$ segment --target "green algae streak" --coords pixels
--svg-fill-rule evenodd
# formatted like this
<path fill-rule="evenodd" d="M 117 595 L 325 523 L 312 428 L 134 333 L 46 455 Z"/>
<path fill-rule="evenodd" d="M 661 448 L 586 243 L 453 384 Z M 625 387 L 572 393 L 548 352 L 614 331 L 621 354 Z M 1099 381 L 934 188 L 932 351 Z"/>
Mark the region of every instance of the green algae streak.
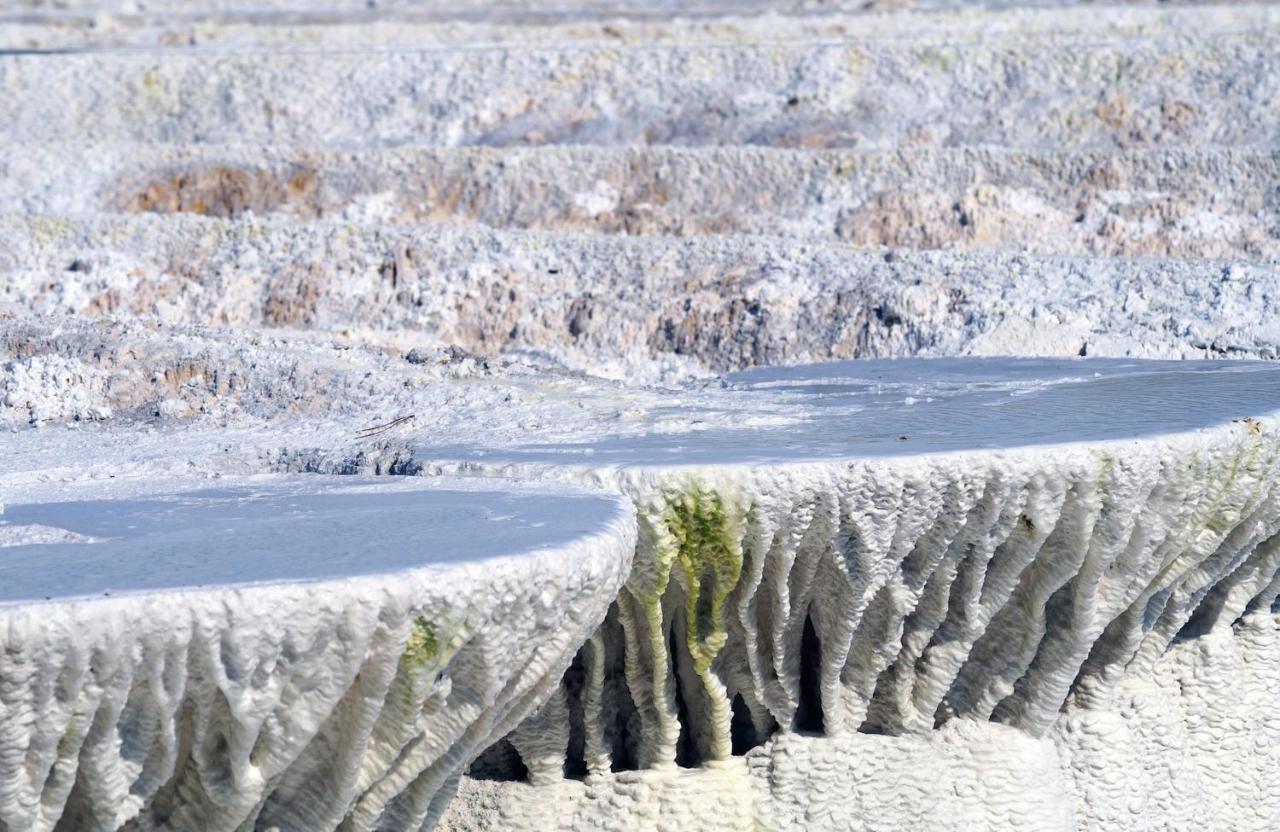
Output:
<path fill-rule="evenodd" d="M 669 496 L 664 519 L 674 545 L 674 561 L 680 568 L 686 581 L 686 642 L 697 672 L 704 675 L 727 641 L 723 607 L 729 595 L 739 582 L 743 566 L 743 556 L 740 542 L 731 531 L 732 522 L 720 495 L 695 487 L 688 492 Z"/>
<path fill-rule="evenodd" d="M 434 663 L 440 655 L 440 646 L 438 634 L 434 624 L 420 616 L 414 621 L 403 655 L 403 660 L 409 667 L 420 668 Z"/>

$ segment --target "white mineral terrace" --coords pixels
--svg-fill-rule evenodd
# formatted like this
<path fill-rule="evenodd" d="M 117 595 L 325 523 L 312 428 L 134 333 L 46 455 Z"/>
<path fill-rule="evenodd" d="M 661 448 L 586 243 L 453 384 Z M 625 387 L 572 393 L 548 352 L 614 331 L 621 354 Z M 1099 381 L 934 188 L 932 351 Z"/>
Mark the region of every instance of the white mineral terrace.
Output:
<path fill-rule="evenodd" d="M 633 573 L 603 627 L 590 639 L 557 697 L 478 764 L 457 829 L 497 822 L 475 802 L 521 829 L 552 821 L 517 786 L 484 786 L 484 779 L 527 775 L 536 787 L 561 789 L 573 828 L 596 828 L 602 817 L 581 795 L 618 801 L 619 828 L 699 796 L 711 802 L 684 821 L 715 826 L 716 806 L 781 829 L 810 810 L 866 824 L 867 817 L 835 800 L 866 755 L 930 769 L 943 786 L 924 795 L 875 777 L 867 786 L 887 819 L 942 828 L 1004 823 L 1002 812 L 1038 828 L 1108 828 L 1126 805 L 1140 823 L 1178 823 L 1179 811 L 1226 828 L 1254 828 L 1280 810 L 1276 729 L 1275 602 L 1280 589 L 1279 366 L 1256 363 L 945 359 L 844 363 L 733 374 L 718 411 L 716 394 L 647 417 L 650 431 L 571 443 L 526 441 L 504 449 L 461 449 L 421 443 L 413 458 L 423 468 L 575 479 L 619 486 L 639 505 L 640 532 Z M 1233 669 L 1213 679 L 1173 684 L 1217 660 Z M 636 797 L 634 779 L 609 772 L 636 768 L 657 793 Z M 553 786 L 565 772 L 595 775 L 583 784 Z M 1222 743 L 1241 749 L 1224 776 Z M 1160 801 L 1181 788 L 1195 792 L 1171 807 Z M 721 772 L 677 775 L 675 763 Z M 816 733 L 828 738 L 810 746 L 795 735 Z M 731 756 L 757 747 L 743 769 Z"/>
<path fill-rule="evenodd" d="M 544 700 L 576 650 L 602 619 L 629 568 L 635 533 L 630 509 L 617 499 L 564 488 L 524 489 L 442 481 L 304 477 L 128 481 L 37 487 L 10 497 L 0 521 L 0 824 L 6 830 L 77 829 L 406 829 L 432 825 L 451 796 L 465 763 Z"/>
<path fill-rule="evenodd" d="M 1251 3 L 983 0 L 0 0 L 0 832 L 904 832 L 1275 832 L 1280 829 L 1280 169 L 1280 5 Z"/>
<path fill-rule="evenodd" d="M 714 385 L 665 407 L 657 397 L 620 436 L 604 428 L 581 442 L 543 441 L 535 430 L 505 445 L 468 448 L 423 443 L 419 449 L 422 460 L 481 458 L 486 464 L 578 466 L 594 469 L 744 468 L 810 462 L 841 464 L 871 459 L 991 452 L 1000 460 L 1008 449 L 1129 442 L 1170 437 L 1247 419 L 1261 419 L 1280 409 L 1280 365 L 1258 362 L 1162 361 L 1111 359 L 940 358 L 850 361 L 777 368 L 759 368 L 725 375 L 721 390 Z"/>

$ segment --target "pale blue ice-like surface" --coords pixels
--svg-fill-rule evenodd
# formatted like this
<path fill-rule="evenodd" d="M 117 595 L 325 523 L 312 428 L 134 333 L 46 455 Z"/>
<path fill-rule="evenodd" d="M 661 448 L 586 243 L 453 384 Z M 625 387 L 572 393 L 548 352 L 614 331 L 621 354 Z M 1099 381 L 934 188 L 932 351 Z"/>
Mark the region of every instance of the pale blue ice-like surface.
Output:
<path fill-rule="evenodd" d="M 593 438 L 580 443 L 527 441 L 497 450 L 479 446 L 419 444 L 417 451 L 422 460 L 480 460 L 490 463 L 553 463 L 589 466 L 749 465 L 868 458 L 1122 440 L 1186 432 L 1280 411 L 1280 364 L 1257 362 L 1073 359 L 954 358 L 848 361 L 784 368 L 762 368 L 728 375 L 725 389 L 646 414 L 651 429 Z"/>
<path fill-rule="evenodd" d="M 616 499 L 566 490 L 439 487 L 426 480 L 316 476 L 252 481 L 195 490 L 182 490 L 174 483 L 115 496 L 99 484 L 73 486 L 56 502 L 9 503 L 0 517 L 0 540 L 19 540 L 23 528 L 65 530 L 95 541 L 0 545 L 0 604 L 151 591 L 335 579 L 486 560 L 558 547 L 605 529 L 624 511 Z"/>

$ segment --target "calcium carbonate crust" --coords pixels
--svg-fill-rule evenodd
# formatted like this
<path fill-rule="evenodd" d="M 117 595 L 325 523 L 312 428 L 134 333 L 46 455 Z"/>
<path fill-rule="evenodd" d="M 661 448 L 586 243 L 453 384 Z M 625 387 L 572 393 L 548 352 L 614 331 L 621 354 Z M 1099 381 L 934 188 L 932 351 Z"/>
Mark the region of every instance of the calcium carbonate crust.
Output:
<path fill-rule="evenodd" d="M 598 624 L 627 571 L 635 539 L 631 514 L 618 503 L 605 527 L 587 529 L 558 546 L 506 558 L 450 563 L 371 577 L 226 588 L 212 587 L 77 600 L 11 603 L 0 607 L 0 829 L 17 830 L 350 830 L 430 829 L 444 809 L 468 761 L 515 725 L 553 691 L 575 649 Z M 60 498 L 104 492 L 99 486 L 62 488 Z M 315 486 L 315 478 L 293 479 L 302 490 Z M 237 481 L 213 480 L 208 485 L 223 490 Z M 469 486 L 476 501 L 488 492 Z"/>
<path fill-rule="evenodd" d="M 1005 8 L 998 17 L 951 3 L 894 3 L 892 10 L 868 9 L 862 3 L 823 3 L 821 15 L 812 15 L 806 4 L 785 2 L 681 3 L 668 9 L 657 3 L 575 3 L 573 8 L 483 3 L 483 16 L 467 3 L 432 9 L 394 3 L 313 6 L 290 0 L 288 19 L 281 21 L 262 3 L 252 11 L 205 2 L 188 6 L 177 16 L 172 2 L 160 10 L 128 4 L 59 4 L 60 15 L 21 14 L 9 16 L 0 32 L 0 48 L 55 50 L 131 47 L 200 48 L 216 47 L 339 48 L 439 47 L 465 43 L 511 46 L 585 44 L 726 42 L 731 43 L 808 39 L 884 40 L 905 38 L 940 43 L 1036 38 L 1061 41 L 1093 36 L 1170 36 L 1189 31 L 1243 31 L 1275 23 L 1277 16 L 1270 6 L 1237 5 L 1165 7 L 1113 4 L 1104 11 L 1061 4 L 1051 8 Z"/>
<path fill-rule="evenodd" d="M 510 738 L 535 785 L 582 766 L 607 800 L 630 800 L 642 828 L 659 798 L 635 798 L 632 777 L 612 769 L 671 770 L 677 763 L 715 768 L 700 780 L 768 827 L 771 811 L 793 819 L 790 801 L 824 801 L 828 769 L 838 781 L 850 762 L 836 749 L 880 747 L 859 733 L 905 738 L 896 754 L 938 756 L 937 744 L 959 743 L 956 778 L 978 777 L 976 798 L 957 780 L 958 802 L 931 806 L 930 817 L 972 818 L 999 828 L 1021 813 L 1037 829 L 1042 812 L 1057 819 L 1043 828 L 1113 829 L 1119 806 L 1143 822 L 1172 823 L 1180 808 L 1161 808 L 1162 795 L 1195 785 L 1195 806 L 1219 828 L 1259 829 L 1280 810 L 1273 720 L 1240 705 L 1231 673 L 1202 682 L 1216 663 L 1257 674 L 1247 701 L 1275 704 L 1274 611 L 1280 588 L 1280 447 L 1273 418 L 1187 434 L 1096 445 L 802 465 L 596 472 L 586 479 L 612 482 L 639 505 L 640 533 L 633 572 L 604 625 L 580 655 L 581 671 L 527 727 Z M 844 828 L 851 822 L 877 829 L 874 817 L 830 808 L 803 816 L 811 828 Z M 759 744 L 774 735 L 753 785 L 734 764 L 733 746 Z M 1240 750 L 1247 789 L 1220 775 L 1215 741 Z M 815 730 L 834 742 L 792 760 L 789 733 Z M 1029 768 L 1010 758 L 983 768 L 1011 742 L 1035 759 Z M 1108 723 L 1123 731 L 1114 755 L 1094 748 Z M 489 472 L 562 477 L 557 470 L 494 465 Z"/>
<path fill-rule="evenodd" d="M 399 228 L 173 217 L 70 219 L 0 218 L 0 301 L 25 314 L 144 316 L 172 323 L 267 327 L 359 333 L 387 344 L 454 346 L 484 355 L 538 351 L 586 372 L 643 380 L 770 364 L 901 355 L 1094 355 L 1158 357 L 1274 357 L 1280 333 L 1276 271 L 1264 262 L 1039 257 L 981 252 L 893 252 L 751 237 L 660 239 L 422 226 Z"/>
<path fill-rule="evenodd" d="M 1150 676 L 1126 678 L 1113 708 L 1066 709 L 1050 735 L 1039 739 L 999 724 L 956 719 L 927 734 L 890 735 L 854 733 L 833 738 L 784 732 L 742 756 L 692 769 L 674 768 L 626 771 L 537 785 L 465 778 L 438 828 L 455 832 L 496 828 L 581 830 L 752 829 L 871 830 L 881 832 L 917 828 L 963 832 L 974 829 L 1103 830 L 1132 828 L 1270 830 L 1280 816 L 1280 755 L 1275 751 L 1280 734 L 1280 615 L 1255 612 L 1233 626 L 1175 645 Z"/>
<path fill-rule="evenodd" d="M 709 374 L 755 366 L 874 356 L 1010 355 L 1277 358 L 1275 193 L 1280 11 L 1265 6 L 1004 8 L 1020 1 L 907 0 L 908 13 L 863 13 L 865 3 L 729 0 L 462 0 L 434 9 L 404 0 L 176 0 L 17 0 L 0 21 L 0 321 L 0 502 L 172 473 L 189 481 L 263 472 L 496 476 L 586 485 L 630 501 L 608 532 L 534 557 L 395 575 L 0 605 L 0 832 L 23 830 L 743 830 L 1257 830 L 1280 829 L 1280 395 L 1258 365 L 1181 366 L 1198 384 L 1142 384 L 1147 368 L 1098 363 L 1096 396 L 1083 360 L 1052 380 L 1019 361 L 967 412 L 947 390 L 893 380 L 893 366 L 862 364 L 851 381 L 865 402 L 796 369 L 753 380 Z M 0 515 L 0 599 L 6 556 L 44 547 L 105 545 L 52 523 L 5 524 Z M 1038 400 L 1046 431 L 1007 416 Z M 945 371 L 1001 366 L 971 359 Z"/>
<path fill-rule="evenodd" d="M 1102 38 L 1059 44 L 1030 40 L 938 46 L 905 42 L 796 42 L 721 44 L 395 50 L 368 53 L 271 50 L 78 52 L 5 56 L 0 63 L 0 137 L 7 145 L 56 141 L 75 135 L 91 141 L 280 144 L 343 148 L 396 145 L 689 144 L 891 148 L 903 144 L 1095 149 L 1166 144 L 1269 146 L 1277 139 L 1275 97 L 1280 86 L 1274 37 L 1266 29 L 1250 32 L 1190 32 L 1170 39 Z"/>
<path fill-rule="evenodd" d="M 494 456 L 455 463 L 465 473 L 573 480 L 626 493 L 641 510 L 634 563 L 599 630 L 584 626 L 562 660 L 585 642 L 564 683 L 551 673 L 536 700 L 550 703 L 506 741 L 541 792 L 531 799 L 514 786 L 465 785 L 461 823 L 477 823 L 499 810 L 512 827 L 559 794 L 565 828 L 591 826 L 589 807 L 609 803 L 612 817 L 642 827 L 656 816 L 697 822 L 692 795 L 711 799 L 708 820 L 746 817 L 827 828 L 876 820 L 837 811 L 848 754 L 872 754 L 887 766 L 857 787 L 871 804 L 914 805 L 923 798 L 895 791 L 895 761 L 949 761 L 935 794 L 979 795 L 938 809 L 945 818 L 1060 819 L 1065 806 L 1080 828 L 1112 829 L 1125 811 L 1156 826 L 1183 813 L 1229 829 L 1267 828 L 1256 820 L 1274 811 L 1271 742 L 1266 680 L 1238 704 L 1236 652 L 1248 672 L 1268 673 L 1276 581 L 1276 420 L 1266 412 L 1200 430 L 1084 444 L 975 452 L 911 453 L 908 442 L 894 456 L 799 463 L 616 466 L 574 453 L 561 463 L 507 464 L 502 459 L 539 436 L 549 443 L 643 437 L 659 427 L 693 454 L 706 427 L 750 423 L 777 427 L 808 412 L 786 387 L 653 393 L 590 381 L 452 364 L 419 363 L 328 343 L 261 336 L 233 347 L 180 328 L 114 324 L 42 326 L 27 321 L 7 331 L 16 354 L 73 357 L 101 365 L 106 396 L 137 385 L 139 402 L 170 388 L 198 407 L 181 419 L 120 406 L 107 426 L 82 432 L 57 426 L 15 434 L 3 481 L 11 489 L 34 477 L 101 476 L 160 461 L 192 470 L 271 465 L 301 470 L 445 472 L 456 466 L 426 440 L 394 451 L 396 440 L 354 441 L 352 431 L 379 413 L 422 412 L 423 422 L 391 429 L 389 436 L 445 437 L 485 420 L 493 422 Z M 1264 364 L 1190 367 L 1224 383 L 1271 371 Z M 263 453 L 254 460 L 225 455 L 215 442 L 229 430 Z M 70 473 L 40 448 L 67 448 L 74 438 L 87 469 Z M 225 391 L 205 371 L 168 376 L 168 369 L 196 359 L 226 376 Z M 454 761 L 459 768 L 507 729 L 496 727 Z M 584 772 L 588 798 L 578 799 L 564 771 Z M 1098 744 L 1122 736 L 1127 750 L 1104 756 Z M 609 423 L 598 414 L 626 407 L 636 412 Z M 1088 360 L 1067 367 L 1086 387 Z M 920 362 L 955 370 L 979 364 Z M 764 741 L 743 760 L 732 752 Z M 679 401 L 688 414 L 660 415 Z M 1013 761 L 995 752 L 1021 748 Z M 1212 751 L 1233 748 L 1229 763 Z M 680 763 L 699 767 L 676 778 Z"/>
<path fill-rule="evenodd" d="M 252 215 L 384 224 L 424 222 L 567 231 L 688 236 L 759 234 L 811 241 L 913 249 L 1005 250 L 1039 254 L 1261 258 L 1279 254 L 1272 232 L 1278 216 L 1267 186 L 1276 177 L 1277 157 L 1271 149 L 1162 147 L 1085 151 L 1058 148 L 1028 151 L 991 147 L 905 147 L 879 151 L 795 149 L 771 147 L 580 146 L 423 148 L 417 146 L 349 151 L 258 145 L 182 145 L 65 142 L 15 148 L 0 164 L 0 209 L 55 216 L 116 212 L 179 212 L 230 218 Z"/>

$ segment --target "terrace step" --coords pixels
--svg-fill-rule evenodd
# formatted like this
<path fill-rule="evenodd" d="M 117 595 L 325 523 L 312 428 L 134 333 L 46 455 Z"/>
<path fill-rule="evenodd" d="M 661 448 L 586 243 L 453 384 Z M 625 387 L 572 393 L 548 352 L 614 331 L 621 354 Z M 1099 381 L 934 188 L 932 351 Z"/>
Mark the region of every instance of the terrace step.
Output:
<path fill-rule="evenodd" d="M 601 630 L 587 643 L 559 695 L 509 738 L 537 785 L 575 771 L 591 774 L 587 792 L 627 818 L 652 812 L 677 766 L 713 768 L 728 777 L 734 753 L 749 756 L 735 789 L 724 791 L 711 771 L 701 795 L 760 818 L 797 812 L 795 800 L 862 817 L 825 790 L 847 789 L 849 755 L 874 743 L 848 738 L 855 732 L 885 736 L 886 754 L 927 755 L 909 737 L 936 737 L 944 725 L 959 757 L 996 757 L 977 782 L 1009 798 L 965 800 L 975 786 L 943 788 L 937 800 L 912 799 L 930 784 L 881 793 L 892 802 L 874 812 L 944 827 L 955 810 L 984 826 L 1053 798 L 1044 810 L 1105 825 L 1112 807 L 1153 800 L 1187 775 L 1200 785 L 1189 807 L 1153 807 L 1149 816 L 1201 809 L 1225 827 L 1250 827 L 1280 809 L 1276 761 L 1254 732 L 1280 739 L 1280 725 L 1260 713 L 1280 701 L 1274 664 L 1280 593 L 1280 365 L 1251 362 L 1162 362 L 1101 360 L 939 359 L 847 362 L 749 371 L 643 418 L 642 430 L 561 440 L 537 435 L 503 448 L 425 436 L 412 441 L 411 469 L 608 483 L 634 499 L 641 528 L 632 575 Z M 1220 745 L 1238 750 L 1232 764 L 1249 787 L 1219 776 Z M 538 827 L 539 807 L 511 805 L 511 826 Z M 635 768 L 658 775 L 652 790 L 635 791 L 648 777 L 610 779 L 612 770 Z M 484 777 L 502 779 L 503 754 L 481 759 Z M 1144 737 L 1159 736 L 1163 765 L 1145 758 Z M 1102 735 L 1117 742 L 1114 756 L 1090 749 Z M 935 776 L 966 778 L 968 765 L 950 764 Z M 1153 778 L 1136 783 L 1123 774 L 1142 764 Z M 1028 785 L 1010 756 L 1040 772 Z M 805 780 L 770 796 L 777 778 Z M 1246 672 L 1250 649 L 1265 666 Z M 583 746 L 551 739 L 578 734 Z M 566 787 L 570 818 L 577 788 Z"/>
<path fill-rule="evenodd" d="M 888 14 L 845 0 L 582 1 L 264 0 L 16 0 L 0 9 L 0 564 L 0 830 L 427 829 L 797 828 L 1272 829 L 1280 803 L 1280 363 L 1130 358 L 1280 358 L 1280 6 L 1150 7 L 906 0 Z"/>
<path fill-rule="evenodd" d="M 1272 148 L 1280 136 L 1280 41 L 1266 26 L 1248 33 L 1102 39 L 1062 45 L 1029 41 L 1009 44 L 797 43 L 508 49 L 496 48 L 311 52 L 282 50 L 219 52 L 153 50 L 0 56 L 0 140 L 8 147 L 61 141 L 274 144 L 345 149 L 406 145 L 652 144 L 888 148 L 904 145 L 941 146 L 999 145 L 1019 149 L 1083 150 L 1187 144 Z"/>
<path fill-rule="evenodd" d="M 576 491 L 314 476 L 240 479 L 126 480 L 10 491 L 0 527 L 0 666 L 4 759 L 0 764 L 0 824 L 12 829 L 114 830 L 127 823 L 174 828 L 231 828 L 256 822 L 283 828 L 416 828 L 434 823 L 451 797 L 464 761 L 504 734 L 544 698 L 615 596 L 629 569 L 635 531 L 630 507 L 617 499 Z"/>
<path fill-rule="evenodd" d="M 826 3 L 811 9 L 799 3 L 775 2 L 709 4 L 682 2 L 674 13 L 658 4 L 574 4 L 572 9 L 549 6 L 478 10 L 454 2 L 445 7 L 400 6 L 342 9 L 331 4 L 296 4 L 287 10 L 233 8 L 204 3 L 180 13 L 142 9 L 76 9 L 0 13 L 0 50 L 70 50 L 132 48 L 245 48 L 362 49 L 500 45 L 517 47 L 639 43 L 695 44 L 793 41 L 926 41 L 940 43 L 1029 39 L 1062 41 L 1101 37 L 1140 37 L 1239 32 L 1275 25 L 1280 16 L 1271 5 L 1221 4 L 1205 6 L 1062 4 L 1029 8 L 1014 4 L 932 4 L 938 9 L 906 11 L 907 3 L 895 3 L 891 10 L 863 9 L 861 3 Z"/>
<path fill-rule="evenodd" d="M 1280 154 L 1273 150 L 1174 148 L 1081 152 L 1027 152 L 988 148 L 808 151 L 767 148 L 587 147 L 396 149 L 344 152 L 251 146 L 71 145 L 14 148 L 0 163 L 0 209 L 13 212 L 78 215 L 106 212 L 190 213 L 222 217 L 281 215 L 296 219 L 328 218 L 373 224 L 430 222 L 647 235 L 764 234 L 802 240 L 912 249 L 1007 250 L 1043 254 L 1263 258 L 1280 256 Z"/>
<path fill-rule="evenodd" d="M 648 238 L 431 226 L 377 226 L 153 216 L 77 219 L 0 217 L 0 304 L 20 314 L 145 316 L 172 322 L 360 333 L 405 350 L 423 341 L 487 355 L 533 350 L 552 354 L 571 367 L 609 375 L 652 374 L 656 366 L 701 371 L 837 358 L 919 354 L 1142 355 L 1152 357 L 1277 356 L 1280 286 L 1275 264 L 1250 261 L 1044 257 L 988 252 L 896 252 L 794 242 L 772 237 Z"/>

